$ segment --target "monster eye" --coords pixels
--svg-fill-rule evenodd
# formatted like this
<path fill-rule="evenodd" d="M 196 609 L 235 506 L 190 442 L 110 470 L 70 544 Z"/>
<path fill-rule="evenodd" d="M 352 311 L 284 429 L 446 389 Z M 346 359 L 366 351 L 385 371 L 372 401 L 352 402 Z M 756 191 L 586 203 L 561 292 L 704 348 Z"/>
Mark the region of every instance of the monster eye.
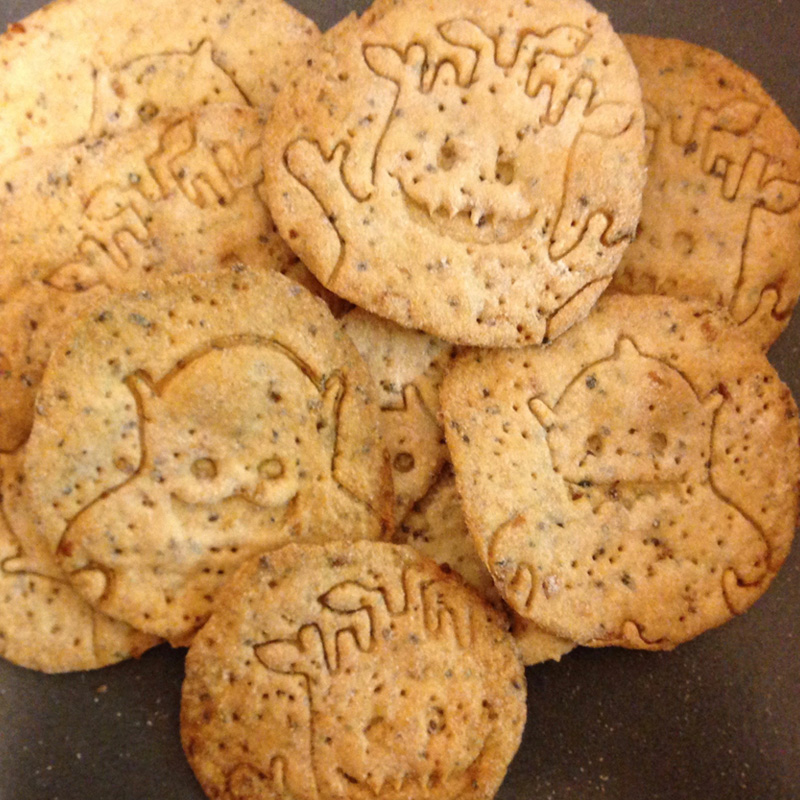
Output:
<path fill-rule="evenodd" d="M 586 452 L 593 455 L 600 455 L 603 449 L 603 437 L 598 433 L 594 433 L 587 438 L 586 443 Z"/>
<path fill-rule="evenodd" d="M 440 149 L 438 157 L 438 165 L 442 170 L 449 171 L 453 169 L 457 162 L 458 156 L 456 148 L 454 144 L 448 136 Z"/>
<path fill-rule="evenodd" d="M 217 467 L 215 461 L 209 458 L 201 458 L 194 461 L 191 466 L 191 471 L 194 476 L 199 479 L 213 479 L 217 474 Z"/>
<path fill-rule="evenodd" d="M 496 173 L 495 177 L 498 182 L 504 185 L 509 185 L 514 181 L 515 168 L 514 159 L 510 156 L 504 154 L 502 148 L 499 149 L 496 165 Z"/>
<path fill-rule="evenodd" d="M 650 437 L 650 444 L 652 449 L 656 455 L 663 455 L 667 448 L 668 440 L 666 435 L 662 432 L 655 432 Z"/>
<path fill-rule="evenodd" d="M 394 469 L 402 473 L 410 472 L 414 468 L 415 462 L 413 455 L 408 452 L 398 452 L 393 460 Z"/>
<path fill-rule="evenodd" d="M 274 480 L 281 477 L 284 472 L 284 466 L 282 461 L 279 458 L 273 457 L 264 460 L 258 464 L 258 473 L 260 478 L 270 480 Z"/>

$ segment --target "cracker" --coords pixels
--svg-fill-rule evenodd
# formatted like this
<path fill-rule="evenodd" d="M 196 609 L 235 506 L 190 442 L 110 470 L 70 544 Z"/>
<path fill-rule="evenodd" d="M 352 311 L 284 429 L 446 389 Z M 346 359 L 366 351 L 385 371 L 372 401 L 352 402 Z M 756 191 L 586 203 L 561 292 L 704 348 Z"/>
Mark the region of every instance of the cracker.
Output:
<path fill-rule="evenodd" d="M 233 579 L 187 655 L 181 715 L 182 744 L 198 779 L 209 796 L 250 799 L 288 797 L 298 800 L 375 797 L 392 800 L 423 796 L 435 800 L 493 797 L 521 740 L 526 713 L 524 672 L 502 616 L 461 582 L 409 547 L 367 542 L 288 547 L 248 562 Z"/>
<path fill-rule="evenodd" d="M 516 346 L 553 339 L 588 311 L 608 282 L 637 223 L 644 176 L 644 120 L 638 80 L 630 58 L 606 19 L 583 1 L 534 0 L 523 5 L 502 0 L 468 3 L 446 0 L 433 4 L 409 0 L 377 3 L 359 20 L 353 15 L 328 32 L 279 97 L 264 137 L 268 199 L 281 235 L 326 287 L 361 306 L 403 325 L 424 330 L 452 342 Z"/>
<path fill-rule="evenodd" d="M 767 588 L 787 555 L 797 520 L 799 462 L 797 409 L 790 393 L 765 358 L 753 333 L 755 321 L 739 326 L 710 307 L 659 297 L 605 296 L 590 317 L 548 348 L 474 353 L 457 364 L 442 385 L 442 402 L 448 441 L 470 531 L 500 591 L 514 610 L 543 628 L 582 644 L 667 649 L 747 609 Z M 757 316 L 770 316 L 777 298 L 773 291 L 758 309 Z"/>
<path fill-rule="evenodd" d="M 0 165 L 39 148 L 72 144 L 79 140 L 122 131 L 163 114 L 217 102 L 245 104 L 268 111 L 295 62 L 319 35 L 315 24 L 281 0 L 178 0 L 168 3 L 157 0 L 58 0 L 12 26 L 0 38 L 0 59 L 3 65 L 3 80 L 0 89 Z"/>
<path fill-rule="evenodd" d="M 535 665 L 548 661 L 554 661 L 559 662 L 563 656 L 573 651 L 577 646 L 574 641 L 549 633 L 534 623 L 511 611 L 510 615 L 512 622 L 511 631 L 519 649 L 523 663 L 527 666 Z"/>
<path fill-rule="evenodd" d="M 737 323 L 745 320 L 756 311 L 762 291 L 771 286 L 780 292 L 771 327 L 765 330 L 764 346 L 770 345 L 787 324 L 800 290 L 800 153 L 800 135 L 755 77 L 718 53 L 685 42 L 627 35 L 625 40 L 639 71 L 647 116 L 649 171 L 638 235 L 624 255 L 612 285 L 625 292 L 666 294 L 677 297 L 702 299 L 726 309 Z"/>
<path fill-rule="evenodd" d="M 37 399 L 35 423 L 26 449 L 25 468 L 38 479 L 25 487 L 42 537 L 78 590 L 102 612 L 176 643 L 188 640 L 208 616 L 218 587 L 248 555 L 292 541 L 327 537 L 334 519 L 346 538 L 373 538 L 391 534 L 391 476 L 380 437 L 377 406 L 367 370 L 325 305 L 296 284 L 275 273 L 254 274 L 241 269 L 213 276 L 185 276 L 131 295 L 108 297 L 74 326 L 50 360 Z"/>
<path fill-rule="evenodd" d="M 418 331 L 407 329 L 355 307 L 342 318 L 342 328 L 351 339 L 364 360 L 377 387 L 382 426 L 392 465 L 395 500 L 394 518 L 398 527 L 415 503 L 422 499 L 434 484 L 448 459 L 443 430 L 437 418 L 439 411 L 439 389 L 446 369 L 454 354 L 454 347 L 449 343 Z"/>
<path fill-rule="evenodd" d="M 263 174 L 258 150 L 264 120 L 256 110 L 241 106 L 218 104 L 175 115 L 161 115 L 150 123 L 114 137 L 106 137 L 67 147 L 50 147 L 0 168 L 0 252 L 4 261 L 0 284 L 0 450 L 12 451 L 26 439 L 31 424 L 33 400 L 55 333 L 87 303 L 81 293 L 99 297 L 110 289 L 135 289 L 149 273 L 202 272 L 241 262 L 254 269 L 277 269 L 317 291 L 325 291 L 278 237 L 262 197 Z"/>
<path fill-rule="evenodd" d="M 141 633 L 96 611 L 74 590 L 53 559 L 42 553 L 19 511 L 20 460 L 18 455 L 2 457 L 0 472 L 2 503 L 0 507 L 0 656 L 20 666 L 49 673 L 97 669 L 140 654 L 160 641 L 155 637 Z"/>
<path fill-rule="evenodd" d="M 445 371 L 456 352 L 452 345 L 423 333 L 404 328 L 360 309 L 353 309 L 342 320 L 343 329 L 350 336 L 366 363 L 379 389 L 382 427 L 392 465 L 395 491 L 395 542 L 409 544 L 444 567 L 454 569 L 487 600 L 499 607 L 502 603 L 491 577 L 477 553 L 465 523 L 439 417 L 440 410 L 439 391 Z M 537 632 L 531 623 L 524 628 L 522 655 L 526 665 L 561 656 L 573 648 L 573 644 L 543 632 Z M 523 625 L 515 625 L 514 632 L 523 632 Z"/>

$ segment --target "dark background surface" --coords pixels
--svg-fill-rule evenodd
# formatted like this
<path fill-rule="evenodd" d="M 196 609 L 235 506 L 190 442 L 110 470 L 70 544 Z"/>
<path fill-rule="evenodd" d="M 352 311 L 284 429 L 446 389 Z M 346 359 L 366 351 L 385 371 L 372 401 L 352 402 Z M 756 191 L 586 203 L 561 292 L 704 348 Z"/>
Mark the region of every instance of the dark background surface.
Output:
<path fill-rule="evenodd" d="M 528 669 L 529 719 L 522 747 L 499 794 L 500 800 L 739 800 L 799 800 L 800 791 L 800 549 L 797 545 L 769 592 L 747 614 L 669 653 L 638 653 L 621 650 L 577 650 L 562 661 Z M 0 800 L 200 800 L 204 797 L 181 753 L 178 732 L 179 696 L 184 654 L 163 646 L 136 661 L 89 673 L 47 677 L 0 661 Z M 757 75 L 796 126 L 800 128 L 800 0 L 599 0 L 594 4 L 609 14 L 617 31 L 676 37 L 717 49 Z M 800 397 L 800 320 L 797 316 L 770 356 L 796 397 Z M 294 5 L 326 28 L 351 9 L 362 11 L 367 1 L 293 0 Z M 3 26 L 43 4 L 37 0 L 0 0 L 0 22 Z"/>

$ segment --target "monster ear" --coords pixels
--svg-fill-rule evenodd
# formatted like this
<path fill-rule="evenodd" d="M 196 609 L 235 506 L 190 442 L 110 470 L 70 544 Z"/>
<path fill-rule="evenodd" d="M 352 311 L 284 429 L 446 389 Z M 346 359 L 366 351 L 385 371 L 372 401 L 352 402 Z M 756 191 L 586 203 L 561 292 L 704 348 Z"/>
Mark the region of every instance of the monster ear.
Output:
<path fill-rule="evenodd" d="M 712 414 L 721 407 L 725 400 L 724 396 L 717 391 L 713 391 L 702 403 L 704 410 Z"/>
<path fill-rule="evenodd" d="M 589 41 L 590 35 L 578 27 L 567 25 L 555 27 L 545 36 L 541 38 L 541 48 L 543 52 L 552 53 L 562 58 L 570 58 L 581 52 Z"/>
<path fill-rule="evenodd" d="M 782 214 L 792 210 L 800 203 L 800 184 L 777 178 L 769 181 L 763 186 L 760 199 L 761 205 L 767 210 L 776 214 Z"/>
<path fill-rule="evenodd" d="M 367 604 L 366 598 L 367 590 L 354 581 L 347 581 L 334 587 L 319 598 L 319 602 L 324 606 L 333 610 L 345 613 L 351 613 L 363 609 Z"/>
<path fill-rule="evenodd" d="M 760 104 L 746 100 L 734 100 L 724 105 L 717 111 L 715 119 L 715 127 L 737 135 L 745 135 L 751 131 L 758 125 L 764 110 Z"/>
<path fill-rule="evenodd" d="M 305 625 L 300 630 L 296 640 L 275 640 L 255 646 L 254 650 L 256 656 L 266 669 L 276 673 L 292 675 L 303 675 L 313 684 L 319 684 L 326 676 L 326 658 L 321 631 L 316 625 Z"/>
<path fill-rule="evenodd" d="M 402 87 L 412 88 L 421 86 L 422 74 L 425 66 L 426 54 L 425 49 L 418 45 L 412 45 L 407 52 L 405 61 L 397 51 L 390 47 L 379 45 L 367 45 L 364 49 L 364 57 L 369 67 L 378 75 L 393 81 Z"/>
<path fill-rule="evenodd" d="M 750 306 L 751 296 L 748 285 L 745 281 L 744 291 L 738 291 L 731 306 L 731 311 L 735 320 L 740 320 L 739 329 L 747 337 L 761 341 L 774 341 L 782 327 L 781 316 L 778 307 L 780 296 L 775 288 L 764 289 L 759 296 L 755 310 Z"/>
<path fill-rule="evenodd" d="M 625 132 L 632 123 L 634 114 L 628 105 L 621 103 L 607 102 L 599 105 L 585 115 L 584 130 L 606 138 L 614 138 Z"/>
<path fill-rule="evenodd" d="M 339 409 L 341 401 L 345 388 L 345 384 L 343 379 L 339 374 L 335 373 L 326 377 L 322 394 L 321 421 L 324 427 L 330 427 L 335 430 L 337 426 Z"/>
<path fill-rule="evenodd" d="M 138 371 L 128 376 L 125 380 L 125 384 L 134 396 L 136 400 L 138 410 L 143 417 L 148 420 L 153 419 L 157 416 L 161 401 L 151 377 L 145 371 Z"/>
<path fill-rule="evenodd" d="M 634 343 L 633 340 L 626 336 L 622 336 L 617 341 L 614 354 L 616 358 L 628 358 L 638 356 L 639 352 Z"/>
<path fill-rule="evenodd" d="M 529 403 L 529 407 L 531 411 L 546 431 L 551 429 L 557 423 L 557 417 L 551 408 L 538 398 L 534 398 Z"/>

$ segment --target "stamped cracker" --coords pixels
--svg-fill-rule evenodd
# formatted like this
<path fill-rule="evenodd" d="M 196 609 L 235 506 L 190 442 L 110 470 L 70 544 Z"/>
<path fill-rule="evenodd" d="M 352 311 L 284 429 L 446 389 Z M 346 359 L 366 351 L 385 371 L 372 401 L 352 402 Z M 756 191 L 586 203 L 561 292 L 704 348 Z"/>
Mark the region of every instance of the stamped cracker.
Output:
<path fill-rule="evenodd" d="M 440 411 L 439 391 L 446 369 L 455 355 L 456 347 L 421 332 L 408 329 L 356 308 L 343 317 L 342 326 L 364 359 L 379 389 L 382 428 L 392 465 L 395 493 L 395 542 L 409 544 L 444 567 L 454 569 L 489 602 L 499 606 L 501 599 L 486 568 L 477 553 L 466 526 L 439 417 Z M 519 632 L 523 660 L 526 665 L 559 657 L 573 648 L 575 644 L 543 632 L 536 632 L 534 625 L 514 622 L 513 633 Z"/>
<path fill-rule="evenodd" d="M 434 800 L 493 798 L 521 739 L 526 713 L 524 672 L 502 615 L 461 582 L 409 547 L 369 542 L 339 543 L 317 546 L 290 546 L 247 563 L 232 580 L 188 653 L 181 714 L 181 741 L 205 793 L 214 798 L 325 800 L 368 797 L 390 800 L 424 797 Z"/>
<path fill-rule="evenodd" d="M 236 270 L 215 276 L 185 276 L 127 296 L 106 298 L 78 323 L 51 358 L 37 400 L 35 423 L 26 449 L 25 470 L 38 478 L 26 486 L 31 507 L 38 510 L 38 530 L 78 590 L 102 612 L 175 642 L 187 641 L 208 616 L 218 587 L 247 556 L 291 541 L 329 537 L 332 519 L 346 538 L 374 538 L 391 533 L 391 478 L 379 431 L 378 410 L 368 371 L 323 302 L 280 275 Z"/>
<path fill-rule="evenodd" d="M 447 436 L 469 527 L 493 577 L 508 603 L 520 614 L 546 629 L 582 644 L 667 649 L 743 612 L 763 593 L 787 556 L 797 519 L 800 466 L 797 409 L 789 391 L 762 354 L 755 332 L 758 317 L 770 316 L 777 296 L 771 291 L 749 323 L 739 326 L 707 305 L 657 297 L 607 296 L 586 320 L 548 348 L 473 353 L 458 363 L 443 383 L 442 400 Z"/>
<path fill-rule="evenodd" d="M 582 0 L 554 1 L 429 2 L 378 2 L 360 19 L 349 17 L 325 35 L 279 97 L 264 138 L 269 203 L 282 236 L 327 288 L 375 313 L 454 342 L 491 345 L 520 345 L 553 339 L 588 311 L 608 282 L 636 226 L 644 177 L 644 119 L 637 76 L 631 60 L 606 18 Z"/>
<path fill-rule="evenodd" d="M 764 289 L 774 287 L 779 294 L 772 325 L 764 330 L 764 346 L 769 346 L 787 324 L 800 289 L 800 135 L 755 77 L 718 53 L 685 42 L 627 35 L 625 42 L 639 70 L 645 104 L 649 159 L 649 170 L 638 236 L 626 251 L 612 285 L 625 292 L 667 294 L 675 297 L 704 299 L 727 310 L 736 322 L 742 322 L 755 312 Z"/>
<path fill-rule="evenodd" d="M 131 128 L 158 116 L 218 102 L 250 105 L 267 113 L 293 66 L 319 34 L 314 23 L 281 0 L 171 0 L 57 0 L 13 25 L 0 38 L 1 81 L 0 86 L 0 165 L 36 149 L 65 145 Z"/>
<path fill-rule="evenodd" d="M 32 419 L 33 399 L 55 335 L 67 321 L 95 298 L 113 289 L 136 289 L 148 274 L 209 271 L 242 262 L 254 270 L 277 270 L 319 292 L 327 294 L 278 236 L 262 197 L 263 175 L 259 152 L 263 118 L 254 109 L 225 103 L 174 115 L 162 115 L 151 122 L 120 135 L 40 151 L 0 168 L 0 253 L 3 265 L 0 287 L 0 450 L 12 451 L 26 439 Z"/>

